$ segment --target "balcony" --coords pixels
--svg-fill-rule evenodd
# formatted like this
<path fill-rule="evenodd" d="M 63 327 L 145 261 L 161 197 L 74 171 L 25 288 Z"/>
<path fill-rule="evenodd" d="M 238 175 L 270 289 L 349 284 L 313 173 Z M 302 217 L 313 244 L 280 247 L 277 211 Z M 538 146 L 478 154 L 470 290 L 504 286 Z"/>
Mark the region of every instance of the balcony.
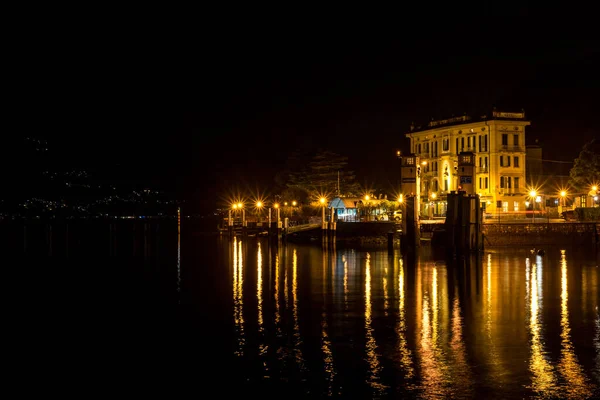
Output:
<path fill-rule="evenodd" d="M 479 167 L 477 168 L 477 172 L 478 174 L 482 173 L 480 174 L 485 174 L 489 173 L 489 168 L 487 167 Z"/>
<path fill-rule="evenodd" d="M 521 146 L 513 146 L 503 145 L 500 147 L 500 151 L 509 152 L 525 152 L 525 149 Z"/>

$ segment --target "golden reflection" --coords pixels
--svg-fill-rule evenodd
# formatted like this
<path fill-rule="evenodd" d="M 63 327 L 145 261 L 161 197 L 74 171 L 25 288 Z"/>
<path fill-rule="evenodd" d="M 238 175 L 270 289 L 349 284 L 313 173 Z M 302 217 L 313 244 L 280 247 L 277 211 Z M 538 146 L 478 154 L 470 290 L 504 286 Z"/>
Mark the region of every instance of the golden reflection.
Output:
<path fill-rule="evenodd" d="M 540 256 L 537 256 L 536 266 L 531 268 L 530 295 L 530 319 L 531 349 L 530 370 L 532 373 L 532 383 L 531 388 L 544 396 L 552 397 L 556 395 L 556 381 L 552 364 L 548 362 L 545 352 L 542 335 L 542 327 L 540 311 L 542 304 L 541 276 L 542 270 L 542 261 Z"/>
<path fill-rule="evenodd" d="M 398 294 L 399 302 L 399 307 L 398 330 L 399 340 L 400 362 L 405 372 L 406 379 L 411 379 L 414 375 L 414 371 L 411 352 L 407 344 L 406 333 L 405 300 L 404 268 L 402 258 L 400 261 L 398 283 L 399 290 Z"/>
<path fill-rule="evenodd" d="M 472 397 L 472 393 L 471 376 L 467 359 L 465 345 L 463 338 L 463 318 L 461 314 L 458 295 L 454 298 L 452 310 L 452 321 L 451 328 L 452 336 L 450 346 L 452 350 L 454 358 L 454 364 L 452 367 L 452 391 L 462 397 L 468 398 Z"/>
<path fill-rule="evenodd" d="M 429 297 L 425 293 L 422 300 L 421 319 L 421 323 L 422 327 L 420 345 L 420 355 L 421 367 L 423 376 L 422 380 L 422 384 L 425 390 L 425 398 L 446 398 L 446 389 L 443 383 L 443 375 L 437 357 L 438 350 L 435 343 L 432 339 L 432 323 L 430 314 Z"/>
<path fill-rule="evenodd" d="M 347 312 L 348 306 L 348 262 L 345 255 L 343 255 L 342 258 L 343 263 L 344 267 L 344 276 L 343 280 L 344 292 L 344 310 L 346 310 Z"/>
<path fill-rule="evenodd" d="M 336 373 L 333 362 L 333 355 L 331 349 L 331 342 L 328 336 L 327 331 L 328 327 L 326 319 L 326 314 L 324 311 L 322 314 L 322 343 L 321 348 L 323 352 L 324 369 L 327 377 L 328 385 L 328 396 L 331 397 L 333 388 L 333 381 Z"/>
<path fill-rule="evenodd" d="M 565 380 L 563 387 L 566 391 L 561 397 L 570 399 L 581 398 L 588 398 L 592 393 L 586 376 L 578 362 L 570 337 L 570 332 L 568 306 L 568 288 L 567 265 L 566 257 L 563 253 L 561 256 L 561 329 L 561 358 L 558 365 L 558 370 Z"/>
<path fill-rule="evenodd" d="M 370 253 L 366 253 L 365 283 L 365 318 L 366 352 L 367 361 L 370 367 L 369 384 L 375 390 L 377 394 L 382 394 L 382 392 L 385 388 L 385 386 L 381 384 L 380 379 L 381 366 L 377 354 L 377 346 L 373 335 L 372 320 L 371 287 L 371 276 Z"/>
<path fill-rule="evenodd" d="M 386 266 L 384 269 L 384 273 L 382 276 L 383 291 L 384 297 L 384 316 L 386 317 L 388 316 L 389 304 L 388 282 L 387 276 L 388 272 L 388 268 Z"/>
<path fill-rule="evenodd" d="M 280 306 L 280 298 L 279 293 L 280 285 L 279 256 L 277 253 L 275 256 L 275 279 L 274 294 L 275 316 L 275 322 L 278 332 L 280 332 L 280 323 L 281 319 Z"/>
<path fill-rule="evenodd" d="M 488 254 L 487 260 L 486 271 L 486 296 L 485 319 L 485 328 L 489 343 L 488 352 L 493 366 L 497 367 L 501 364 L 498 360 L 498 353 L 493 339 L 492 330 L 492 269 L 491 254 Z"/>
<path fill-rule="evenodd" d="M 292 259 L 292 304 L 293 324 L 294 350 L 296 361 L 303 369 L 304 363 L 302 352 L 300 347 L 302 343 L 300 333 L 299 327 L 298 312 L 297 281 L 297 252 L 294 248 Z"/>
<path fill-rule="evenodd" d="M 262 291 L 263 280 L 262 273 L 262 257 L 261 244 L 259 241 L 257 244 L 258 247 L 257 252 L 257 298 L 258 320 L 258 328 L 260 333 L 264 330 L 263 323 L 263 317 L 262 302 L 263 304 Z"/>
<path fill-rule="evenodd" d="M 286 313 L 289 312 L 290 306 L 289 308 L 288 298 L 288 294 L 289 290 L 288 285 L 288 267 L 287 269 L 288 262 L 288 258 L 286 253 L 284 253 L 284 260 L 283 265 L 284 263 L 283 270 L 284 274 L 283 283 L 283 290 L 284 302 Z"/>
<path fill-rule="evenodd" d="M 321 349 L 323 353 L 323 363 L 327 384 L 327 394 L 330 398 L 333 394 L 333 383 L 336 373 L 333 361 L 333 356 L 331 348 L 331 340 L 329 339 L 328 330 L 326 306 L 327 289 L 326 282 L 326 272 L 328 269 L 327 265 L 326 252 L 323 250 L 323 301 L 321 319 Z M 335 283 L 336 273 L 335 269 L 337 264 L 335 252 L 335 246 L 332 247 L 331 257 L 328 259 L 331 264 L 331 276 L 333 291 L 333 298 L 335 298 L 335 294 L 336 282 Z"/>
<path fill-rule="evenodd" d="M 178 298 L 178 303 L 181 303 L 181 299 L 180 295 L 181 291 L 181 272 L 180 259 L 181 261 L 180 254 L 180 234 L 178 231 L 177 242 L 177 291 L 179 295 Z"/>
<path fill-rule="evenodd" d="M 438 329 L 439 325 L 438 312 L 438 295 L 437 291 L 438 285 L 438 276 L 437 269 L 434 265 L 433 270 L 432 295 L 432 314 L 433 318 L 432 325 L 432 339 L 433 343 L 437 346 L 438 340 Z"/>
<path fill-rule="evenodd" d="M 234 318 L 235 326 L 237 333 L 238 345 L 235 354 L 239 356 L 243 355 L 243 347 L 245 342 L 244 331 L 243 304 L 243 267 L 242 240 L 238 241 L 236 236 L 234 237 L 233 244 L 233 288 Z"/>
<path fill-rule="evenodd" d="M 598 382 L 600 382 L 600 314 L 598 310 L 598 306 L 596 306 L 596 333 L 594 343 L 595 341 L 596 351 L 596 374 Z"/>

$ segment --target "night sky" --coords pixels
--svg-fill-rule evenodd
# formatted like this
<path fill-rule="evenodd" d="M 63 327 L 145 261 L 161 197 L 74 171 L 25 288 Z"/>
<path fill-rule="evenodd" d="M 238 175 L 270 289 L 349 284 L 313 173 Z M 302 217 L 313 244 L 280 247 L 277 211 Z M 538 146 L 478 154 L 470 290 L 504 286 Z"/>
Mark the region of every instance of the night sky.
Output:
<path fill-rule="evenodd" d="M 288 35 L 286 31 L 230 29 L 211 32 L 209 28 L 184 41 L 128 41 L 112 48 L 103 47 L 101 38 L 91 42 L 74 57 L 71 44 L 51 47 L 49 42 L 39 41 L 35 49 L 50 67 L 42 72 L 28 64 L 29 78 L 13 109 L 20 120 L 19 134 L 47 137 L 55 152 L 54 162 L 85 168 L 102 166 L 123 170 L 123 176 L 144 178 L 201 210 L 210 210 L 218 199 L 232 188 L 267 191 L 290 152 L 298 147 L 328 149 L 348 156 L 359 182 L 366 187 L 387 187 L 390 180 L 388 171 L 395 165 L 395 149 L 409 150 L 405 135 L 412 120 L 418 124 L 465 113 L 477 116 L 495 107 L 509 112 L 524 109 L 532 124 L 527 131 L 528 144 L 539 138 L 546 160 L 573 160 L 587 141 L 599 136 L 599 41 L 532 24 L 525 18 L 515 24 L 520 29 L 501 29 L 498 23 L 470 25 L 458 28 L 405 29 L 381 33 L 333 31 L 323 34 L 304 29 Z"/>

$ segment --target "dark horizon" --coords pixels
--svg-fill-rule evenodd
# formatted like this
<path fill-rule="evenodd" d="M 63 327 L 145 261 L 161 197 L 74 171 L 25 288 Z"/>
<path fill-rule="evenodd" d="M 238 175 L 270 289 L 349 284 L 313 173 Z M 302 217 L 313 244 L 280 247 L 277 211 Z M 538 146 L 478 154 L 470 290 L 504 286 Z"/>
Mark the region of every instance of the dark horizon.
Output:
<path fill-rule="evenodd" d="M 54 153 L 50 167 L 67 166 L 100 170 L 109 167 L 124 177 L 157 186 L 198 210 L 209 211 L 222 196 L 234 188 L 266 191 L 274 185 L 273 178 L 296 147 L 327 149 L 349 157 L 349 167 L 355 171 L 360 185 L 385 188 L 390 182 L 389 172 L 394 166 L 396 149 L 408 152 L 406 134 L 412 122 L 424 124 L 432 118 L 440 119 L 465 113 L 475 116 L 494 107 L 509 111 L 524 110 L 531 125 L 526 131 L 527 145 L 539 140 L 546 160 L 573 161 L 586 143 L 600 135 L 596 119 L 599 66 L 597 42 L 538 32 L 539 26 L 529 25 L 517 31 L 473 35 L 469 30 L 437 31 L 415 38 L 385 40 L 365 37 L 360 40 L 285 36 L 255 43 L 251 36 L 208 43 L 197 54 L 178 53 L 160 64 L 145 66 L 142 58 L 131 60 L 133 66 L 144 66 L 129 81 L 119 72 L 110 72 L 97 82 L 90 82 L 86 89 L 99 95 L 90 102 L 78 102 L 76 95 L 60 105 L 52 104 L 33 114 L 18 109 L 23 121 L 18 135 L 47 138 Z M 40 77 L 31 84 L 50 93 L 57 85 Z M 65 90 L 78 93 L 83 89 L 66 84 Z M 110 93 L 112 102 L 99 101 Z"/>

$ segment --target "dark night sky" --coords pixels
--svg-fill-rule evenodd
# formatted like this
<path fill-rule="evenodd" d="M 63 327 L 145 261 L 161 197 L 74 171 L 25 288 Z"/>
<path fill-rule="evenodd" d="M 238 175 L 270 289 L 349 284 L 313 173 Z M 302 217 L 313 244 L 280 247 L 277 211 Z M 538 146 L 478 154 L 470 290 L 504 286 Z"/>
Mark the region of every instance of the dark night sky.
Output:
<path fill-rule="evenodd" d="M 418 31 L 407 29 L 378 33 L 331 31 L 326 34 L 303 30 L 292 35 L 274 30 L 258 33 L 234 28 L 209 35 L 209 28 L 184 41 L 153 41 L 128 43 L 106 50 L 100 38 L 87 46 L 66 69 L 65 59 L 72 60 L 71 45 L 48 50 L 48 43 L 40 42 L 37 49 L 53 67 L 40 74 L 32 67 L 27 90 L 19 95 L 15 113 L 23 121 L 18 130 L 24 135 L 36 134 L 50 139 L 61 163 L 83 166 L 116 165 L 129 175 L 152 179 L 155 183 L 197 205 L 212 207 L 216 199 L 233 187 L 268 189 L 289 152 L 300 145 L 327 148 L 348 156 L 361 184 L 386 187 L 396 148 L 407 149 L 405 135 L 412 120 L 418 123 L 468 112 L 475 115 L 494 106 L 504 110 L 525 110 L 532 124 L 526 135 L 529 142 L 538 137 L 544 148 L 544 158 L 572 161 L 586 142 L 599 135 L 599 42 L 533 24 L 524 18 L 515 23 L 520 29 L 501 29 L 498 23 L 470 25 L 462 29 L 429 27 Z M 34 104 L 34 115 L 19 104 Z"/>

